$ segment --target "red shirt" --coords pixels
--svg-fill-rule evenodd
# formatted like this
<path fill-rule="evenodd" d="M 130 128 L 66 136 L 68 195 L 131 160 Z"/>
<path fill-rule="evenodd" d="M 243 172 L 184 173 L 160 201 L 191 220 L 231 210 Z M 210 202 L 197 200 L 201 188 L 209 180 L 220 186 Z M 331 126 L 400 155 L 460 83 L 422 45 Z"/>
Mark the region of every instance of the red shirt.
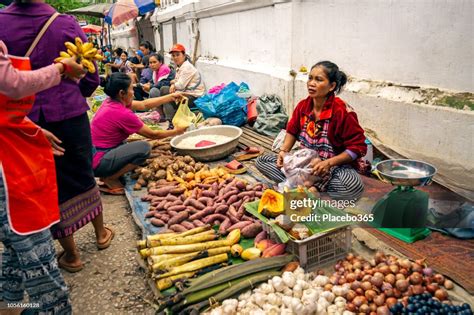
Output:
<path fill-rule="evenodd" d="M 329 123 L 328 138 L 336 154 L 337 155 L 347 150 L 357 154 L 357 158 L 365 155 L 367 150 L 363 128 L 359 125 L 356 113 L 346 106 L 345 102 L 341 99 L 331 94 L 324 104 L 318 121 L 316 121 L 313 112 L 313 105 L 312 98 L 308 96 L 307 98 L 299 102 L 293 113 L 291 118 L 287 125 L 286 131 L 290 134 L 298 138 L 303 127 L 308 119 L 315 121 L 316 125 L 324 120 L 329 119 Z"/>

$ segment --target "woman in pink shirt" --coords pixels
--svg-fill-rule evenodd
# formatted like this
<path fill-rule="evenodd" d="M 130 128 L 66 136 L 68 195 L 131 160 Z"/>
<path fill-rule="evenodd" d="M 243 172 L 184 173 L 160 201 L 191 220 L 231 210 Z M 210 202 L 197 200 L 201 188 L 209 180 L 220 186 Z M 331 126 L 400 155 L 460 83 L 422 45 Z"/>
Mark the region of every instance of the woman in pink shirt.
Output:
<path fill-rule="evenodd" d="M 105 85 L 105 92 L 109 97 L 104 102 L 95 115 L 91 124 L 92 141 L 94 148 L 93 166 L 95 176 L 101 178 L 105 185 L 100 190 L 113 194 L 124 194 L 123 186 L 119 180 L 121 176 L 143 164 L 150 154 L 151 148 L 147 141 L 137 141 L 124 144 L 125 140 L 132 134 L 137 133 L 147 138 L 158 139 L 177 135 L 183 133 L 185 129 L 161 130 L 152 130 L 141 121 L 132 110 L 148 110 L 156 107 L 164 103 L 171 102 L 180 97 L 178 93 L 142 101 L 133 101 L 133 87 L 130 77 L 123 73 L 113 73 Z"/>

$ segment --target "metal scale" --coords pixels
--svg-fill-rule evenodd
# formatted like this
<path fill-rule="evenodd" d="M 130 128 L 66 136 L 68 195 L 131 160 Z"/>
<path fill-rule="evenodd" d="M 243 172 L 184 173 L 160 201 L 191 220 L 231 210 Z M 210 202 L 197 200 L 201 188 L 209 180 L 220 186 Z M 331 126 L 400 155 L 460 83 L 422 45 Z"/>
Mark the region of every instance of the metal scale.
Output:
<path fill-rule="evenodd" d="M 386 181 L 397 187 L 387 194 L 377 202 L 373 208 L 374 219 L 372 225 L 389 234 L 406 242 L 411 243 L 424 238 L 430 234 L 430 230 L 425 227 L 427 217 L 429 196 L 426 192 L 421 191 L 414 188 L 416 186 L 424 186 L 432 183 L 432 178 L 436 173 L 436 168 L 428 163 L 412 160 L 400 159 L 382 161 L 376 165 L 376 170 L 381 177 Z"/>

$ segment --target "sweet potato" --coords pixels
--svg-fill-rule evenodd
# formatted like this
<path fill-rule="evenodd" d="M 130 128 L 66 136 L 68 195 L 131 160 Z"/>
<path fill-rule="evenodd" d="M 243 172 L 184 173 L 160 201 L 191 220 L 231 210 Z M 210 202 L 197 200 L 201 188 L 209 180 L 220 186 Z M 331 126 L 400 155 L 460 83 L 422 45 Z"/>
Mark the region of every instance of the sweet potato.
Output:
<path fill-rule="evenodd" d="M 227 204 L 232 204 L 238 201 L 239 199 L 239 197 L 238 196 L 234 194 L 235 195 L 231 195 L 230 198 L 227 199 Z"/>
<path fill-rule="evenodd" d="M 232 215 L 233 217 L 237 217 L 237 212 L 236 208 L 232 205 L 230 205 L 228 209 L 228 214 Z"/>
<path fill-rule="evenodd" d="M 173 196 L 175 195 L 168 194 L 165 198 L 166 201 L 170 201 L 173 202 L 179 199 L 177 198 L 179 197 Z"/>
<path fill-rule="evenodd" d="M 169 230 L 170 229 L 175 232 L 184 232 L 188 230 L 188 229 L 183 226 L 179 224 L 176 224 L 169 226 Z"/>
<path fill-rule="evenodd" d="M 220 225 L 218 232 L 221 235 L 226 235 L 228 233 L 228 229 L 232 224 L 229 218 L 226 218 Z"/>
<path fill-rule="evenodd" d="M 262 256 L 263 258 L 267 258 L 281 255 L 285 253 L 286 245 L 284 244 L 275 244 L 270 247 L 264 250 Z"/>
<path fill-rule="evenodd" d="M 183 211 L 178 214 L 178 215 L 171 217 L 167 224 L 171 225 L 178 224 L 185 220 L 189 217 L 189 215 L 187 211 Z"/>
<path fill-rule="evenodd" d="M 263 193 L 262 191 L 256 191 L 255 193 L 255 197 L 260 198 L 262 197 Z"/>
<path fill-rule="evenodd" d="M 236 223 L 231 226 L 227 229 L 228 232 L 232 232 L 230 231 L 237 229 L 241 229 L 241 230 L 247 226 L 252 224 L 252 222 L 250 221 L 243 221 Z"/>
<path fill-rule="evenodd" d="M 197 188 L 198 187 L 202 189 L 207 189 L 211 187 L 213 185 L 209 184 L 197 184 Z"/>
<path fill-rule="evenodd" d="M 201 194 L 201 196 L 205 197 L 214 198 L 216 197 L 216 194 L 212 191 L 204 190 L 206 191 L 202 191 Z"/>
<path fill-rule="evenodd" d="M 249 225 L 248 225 L 241 229 L 241 235 L 247 238 L 252 238 L 262 231 L 262 227 L 261 223 L 257 222 L 256 223 L 252 223 Z M 246 221 L 244 222 L 248 222 L 250 221 Z"/>
<path fill-rule="evenodd" d="M 204 204 L 199 201 L 195 199 L 190 199 L 187 205 L 189 205 L 197 209 L 202 210 L 207 207 Z"/>
<path fill-rule="evenodd" d="M 195 207 L 187 206 L 186 208 L 186 212 L 187 211 L 192 214 L 194 214 L 199 212 L 202 211 L 194 208 Z"/>
<path fill-rule="evenodd" d="M 180 212 L 186 209 L 187 207 L 183 205 L 175 205 L 170 207 L 166 210 L 171 211 L 173 211 Z"/>
<path fill-rule="evenodd" d="M 176 188 L 175 188 L 171 190 L 170 191 L 171 194 L 175 195 L 179 195 L 183 194 L 186 190 L 186 189 L 182 187 L 178 187 Z"/>
<path fill-rule="evenodd" d="M 183 192 L 183 195 L 182 193 L 180 197 L 179 197 L 182 202 L 184 202 L 186 200 L 186 196 Z"/>
<path fill-rule="evenodd" d="M 245 215 L 243 215 L 241 219 L 245 221 L 255 221 L 255 219 L 249 216 Z"/>
<path fill-rule="evenodd" d="M 227 205 L 220 205 L 215 208 L 215 213 L 223 214 L 227 213 L 227 212 L 229 208 Z"/>
<path fill-rule="evenodd" d="M 165 205 L 167 202 L 168 201 L 164 200 L 160 202 L 156 207 L 157 210 L 163 210 Z"/>
<path fill-rule="evenodd" d="M 253 191 L 245 191 L 247 192 L 242 192 L 237 195 L 239 197 L 237 198 L 251 197 L 249 198 L 254 197 L 255 192 Z"/>
<path fill-rule="evenodd" d="M 205 224 L 209 224 L 217 220 L 223 221 L 228 218 L 227 217 L 221 214 L 212 214 L 203 219 L 203 221 Z"/>
<path fill-rule="evenodd" d="M 154 217 L 155 213 L 155 211 L 147 211 L 149 212 L 145 213 L 144 217 L 147 218 Z"/>
<path fill-rule="evenodd" d="M 189 230 L 195 228 L 194 224 L 190 222 L 186 221 L 183 221 L 179 224 L 181 225 L 185 227 L 185 228 Z"/>
<path fill-rule="evenodd" d="M 233 205 L 235 209 L 239 209 L 243 202 L 243 199 L 241 199 L 237 201 L 233 203 L 232 202 L 232 207 Z"/>
<path fill-rule="evenodd" d="M 159 214 L 155 214 L 155 218 L 157 218 L 161 220 L 166 223 L 169 221 L 170 217 L 168 214 L 164 213 L 157 213 Z"/>
<path fill-rule="evenodd" d="M 215 220 L 213 224 L 215 226 L 219 226 L 221 223 L 221 221 L 217 220 Z"/>
<path fill-rule="evenodd" d="M 151 224 L 155 226 L 160 227 L 165 226 L 165 222 L 162 221 L 162 220 L 155 218 L 151 218 L 150 221 Z"/>
<path fill-rule="evenodd" d="M 198 227 L 206 225 L 201 221 L 199 220 L 193 220 L 192 222 L 195 227 Z"/>
<path fill-rule="evenodd" d="M 216 181 L 215 183 L 213 183 L 211 187 L 211 191 L 209 192 L 211 192 L 215 195 L 213 197 L 209 196 L 212 198 L 216 198 L 214 197 L 217 196 L 219 189 L 219 185 Z"/>
<path fill-rule="evenodd" d="M 172 191 L 177 187 L 175 186 L 166 186 L 164 187 L 163 187 L 155 189 L 151 189 L 149 190 L 149 194 L 159 196 L 163 196 L 163 197 L 168 195 Z"/>
<path fill-rule="evenodd" d="M 192 215 L 189 219 L 192 221 L 197 219 L 200 220 L 207 216 L 208 215 L 213 213 L 214 212 L 214 208 L 212 207 L 207 207 L 197 213 Z"/>
<path fill-rule="evenodd" d="M 174 201 L 170 204 L 170 207 L 180 205 L 184 204 L 183 203 L 181 199 L 178 199 Z"/>
<path fill-rule="evenodd" d="M 198 201 L 204 204 L 206 204 L 206 206 L 212 206 L 214 204 L 214 200 L 212 198 L 208 197 L 201 197 L 197 199 L 199 200 Z"/>
<path fill-rule="evenodd" d="M 246 186 L 246 184 L 245 183 L 241 181 L 237 181 L 236 185 L 235 186 L 240 190 L 245 190 Z"/>
<path fill-rule="evenodd" d="M 230 220 L 232 224 L 235 224 L 240 222 L 240 220 L 236 218 L 236 217 L 229 214 L 227 215 Z"/>
<path fill-rule="evenodd" d="M 173 217 L 179 214 L 177 213 L 179 212 L 174 211 L 168 211 L 168 214 Z"/>
<path fill-rule="evenodd" d="M 256 235 L 254 240 L 254 244 L 255 246 L 262 240 L 266 239 L 267 237 L 267 233 L 266 231 L 262 231 Z"/>

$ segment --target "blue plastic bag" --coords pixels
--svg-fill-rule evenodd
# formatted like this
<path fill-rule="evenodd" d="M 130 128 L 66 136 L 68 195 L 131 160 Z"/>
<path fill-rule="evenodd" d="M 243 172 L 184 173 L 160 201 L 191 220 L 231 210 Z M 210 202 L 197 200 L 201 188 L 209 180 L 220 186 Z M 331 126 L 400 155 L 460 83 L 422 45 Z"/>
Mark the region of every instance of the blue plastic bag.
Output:
<path fill-rule="evenodd" d="M 247 120 L 247 100 L 236 95 L 238 91 L 244 89 L 249 89 L 248 85 L 243 82 L 239 85 L 231 81 L 231 83 L 227 85 L 217 94 L 207 94 L 202 97 L 197 99 L 195 102 L 196 107 L 203 113 L 204 118 L 216 117 L 222 120 L 223 124 L 228 125 L 241 126 L 245 124 Z"/>

